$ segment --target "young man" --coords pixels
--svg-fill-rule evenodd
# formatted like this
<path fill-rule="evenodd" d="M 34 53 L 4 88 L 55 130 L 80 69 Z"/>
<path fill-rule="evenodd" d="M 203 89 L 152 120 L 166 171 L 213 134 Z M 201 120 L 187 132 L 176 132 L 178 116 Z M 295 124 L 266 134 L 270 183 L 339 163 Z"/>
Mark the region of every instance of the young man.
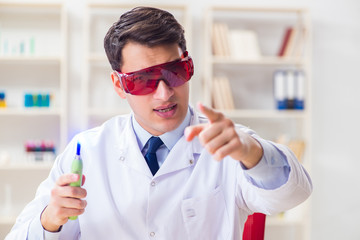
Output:
<path fill-rule="evenodd" d="M 112 118 L 99 127 L 81 133 L 73 139 L 62 154 L 57 158 L 49 176 L 39 187 L 36 197 L 22 212 L 7 239 L 167 239 L 194 239 L 198 240 L 241 239 L 244 224 L 248 215 L 257 212 L 272 214 L 292 208 L 306 199 L 312 191 L 311 179 L 291 152 L 285 147 L 262 139 L 249 129 L 235 124 L 221 113 L 199 104 L 198 108 L 205 117 L 201 117 L 189 104 L 189 81 L 193 73 L 193 62 L 187 52 L 183 29 L 170 13 L 159 9 L 139 7 L 124 14 L 110 29 L 105 38 L 105 49 L 113 70 L 111 76 L 114 88 L 120 97 L 127 100 L 132 109 L 132 114 Z M 69 187 L 70 183 L 78 180 L 79 176 L 68 173 L 75 153 L 78 140 L 81 144 L 86 182 L 82 187 Z M 69 220 L 68 216 L 79 216 L 77 220 Z"/>

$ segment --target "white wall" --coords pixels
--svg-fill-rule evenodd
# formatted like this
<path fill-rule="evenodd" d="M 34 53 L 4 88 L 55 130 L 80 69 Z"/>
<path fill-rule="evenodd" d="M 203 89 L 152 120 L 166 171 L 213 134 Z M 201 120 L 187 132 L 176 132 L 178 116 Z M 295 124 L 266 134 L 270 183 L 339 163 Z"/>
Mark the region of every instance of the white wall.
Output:
<path fill-rule="evenodd" d="M 360 176 L 359 172 L 360 166 L 358 151 L 360 128 L 360 97 L 359 93 L 360 87 L 359 69 L 360 59 L 360 2 L 355 0 L 334 1 L 318 0 L 312 6 L 313 13 L 314 39 L 313 77 L 314 81 L 313 90 L 313 98 L 314 102 L 313 111 L 313 140 L 314 145 L 313 178 L 315 189 L 313 196 L 313 239 L 360 239 L 359 217 L 360 213 Z"/>
<path fill-rule="evenodd" d="M 340 239 L 355 240 L 360 239 L 359 217 L 360 213 L 360 174 L 356 174 L 360 169 L 360 160 L 357 156 L 360 116 L 360 81 L 359 77 L 360 59 L 360 1 L 354 0 L 336 0 L 332 1 L 320 0 L 313 1 L 287 0 L 270 1 L 262 0 L 252 1 L 222 0 L 222 4 L 243 4 L 253 6 L 290 6 L 309 7 L 312 12 L 313 20 L 313 113 L 313 161 L 312 176 L 314 184 L 314 192 L 312 198 L 312 240 L 336 240 Z M 69 122 L 74 133 L 82 129 L 78 117 L 80 97 L 78 89 L 80 88 L 82 60 L 82 7 L 85 1 L 76 1 L 68 0 L 70 27 L 69 86 L 70 90 L 69 105 L 71 112 Z M 197 66 L 201 66 L 202 58 L 202 21 L 203 11 L 208 4 L 215 3 L 219 5 L 219 1 L 189 1 L 181 1 L 188 2 L 192 10 L 193 26 L 193 57 Z M 136 1 L 140 4 L 144 5 L 152 2 L 146 1 Z M 157 2 L 168 3 L 169 1 L 155 1 Z"/>

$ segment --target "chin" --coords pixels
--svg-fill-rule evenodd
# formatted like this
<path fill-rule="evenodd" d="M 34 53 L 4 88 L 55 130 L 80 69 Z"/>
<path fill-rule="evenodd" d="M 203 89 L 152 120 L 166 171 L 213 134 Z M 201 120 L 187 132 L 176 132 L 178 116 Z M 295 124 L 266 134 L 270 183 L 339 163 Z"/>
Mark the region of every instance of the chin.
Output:
<path fill-rule="evenodd" d="M 182 123 L 176 122 L 178 123 L 168 123 L 163 125 L 162 128 L 164 131 L 162 132 L 166 133 L 164 132 L 169 132 L 174 130 Z"/>
<path fill-rule="evenodd" d="M 170 120 L 171 121 L 168 121 L 162 124 L 157 125 L 156 131 L 160 133 L 160 135 L 165 133 L 168 132 L 175 130 L 179 125 L 180 127 L 181 122 L 178 121 L 174 122 Z"/>

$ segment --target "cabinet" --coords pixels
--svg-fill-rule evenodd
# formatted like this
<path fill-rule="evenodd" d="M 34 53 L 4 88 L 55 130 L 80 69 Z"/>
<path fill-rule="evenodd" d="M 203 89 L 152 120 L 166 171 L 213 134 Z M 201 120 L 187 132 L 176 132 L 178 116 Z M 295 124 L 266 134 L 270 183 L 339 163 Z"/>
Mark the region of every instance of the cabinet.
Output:
<path fill-rule="evenodd" d="M 25 151 L 25 143 L 30 140 L 35 142 L 42 141 L 53 142 L 57 154 L 62 151 L 67 141 L 67 69 L 66 65 L 67 19 L 65 10 L 63 5 L 59 3 L 24 3 L 8 1 L 9 2 L 0 2 L 0 91 L 5 93 L 6 107 L 0 108 L 0 218 L 0 238 L 4 236 L 14 222 L 14 217 L 18 215 L 21 210 L 33 197 L 37 186 L 48 174 L 50 167 L 55 155 L 51 153 L 46 162 L 40 152 L 35 156 Z M 30 94 L 32 103 L 38 102 L 35 107 L 29 107 L 29 102 L 25 103 L 25 94 Z M 40 95 L 45 98 L 50 105 L 40 103 Z"/>
<path fill-rule="evenodd" d="M 113 23 L 117 21 L 122 14 L 137 6 L 132 4 L 108 3 L 89 3 L 86 7 L 84 25 L 85 46 L 83 79 L 82 83 L 83 103 L 85 114 L 84 129 L 95 126 L 97 126 L 109 118 L 109 117 L 130 112 L 130 108 L 127 104 L 126 100 L 121 99 L 114 90 L 110 76 L 112 70 L 108 61 L 106 55 L 103 45 L 103 40 L 108 30 Z M 191 28 L 188 10 L 185 5 L 152 5 L 152 7 L 157 7 L 171 12 L 174 16 L 182 25 L 185 29 L 188 48 L 191 48 L 190 44 L 191 42 L 190 36 Z"/>
<path fill-rule="evenodd" d="M 311 121 L 310 117 L 311 107 L 311 31 L 310 13 L 305 9 L 295 8 L 265 8 L 233 6 L 226 7 L 212 6 L 207 11 L 205 15 L 205 37 L 204 41 L 206 70 L 204 76 L 204 101 L 209 105 L 217 107 L 234 121 L 254 129 L 261 136 L 272 141 L 282 141 L 293 148 L 305 145 L 305 151 L 299 150 L 300 160 L 309 172 L 311 165 Z M 277 216 L 267 216 L 266 227 L 265 239 L 309 239 L 310 213 L 309 200 L 296 208 Z M 278 87 L 274 82 L 274 75 L 280 71 L 284 73 L 283 78 L 286 84 L 284 90 L 292 91 L 287 73 L 300 72 L 305 76 L 302 87 L 305 105 L 304 109 L 285 109 L 279 110 L 274 97 L 274 89 Z M 288 49 L 286 53 L 280 51 L 283 45 Z M 289 29 L 294 32 L 290 41 Z M 288 33 L 287 44 L 283 43 Z M 284 91 L 285 95 L 290 92 Z M 224 101 L 224 96 L 228 97 Z"/>

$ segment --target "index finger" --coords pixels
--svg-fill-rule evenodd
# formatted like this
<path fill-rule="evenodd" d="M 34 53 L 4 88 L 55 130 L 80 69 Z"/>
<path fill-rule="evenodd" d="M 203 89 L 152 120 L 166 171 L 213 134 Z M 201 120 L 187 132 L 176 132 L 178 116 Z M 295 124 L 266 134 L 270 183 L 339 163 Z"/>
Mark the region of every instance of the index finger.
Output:
<path fill-rule="evenodd" d="M 79 180 L 79 175 L 77 174 L 70 173 L 62 175 L 57 179 L 56 184 L 60 186 L 66 186 L 73 182 L 75 182 Z"/>
<path fill-rule="evenodd" d="M 209 119 L 210 123 L 212 123 L 222 119 L 223 118 L 223 114 L 214 110 L 214 109 L 208 107 L 199 102 L 197 105 L 200 111 Z"/>

